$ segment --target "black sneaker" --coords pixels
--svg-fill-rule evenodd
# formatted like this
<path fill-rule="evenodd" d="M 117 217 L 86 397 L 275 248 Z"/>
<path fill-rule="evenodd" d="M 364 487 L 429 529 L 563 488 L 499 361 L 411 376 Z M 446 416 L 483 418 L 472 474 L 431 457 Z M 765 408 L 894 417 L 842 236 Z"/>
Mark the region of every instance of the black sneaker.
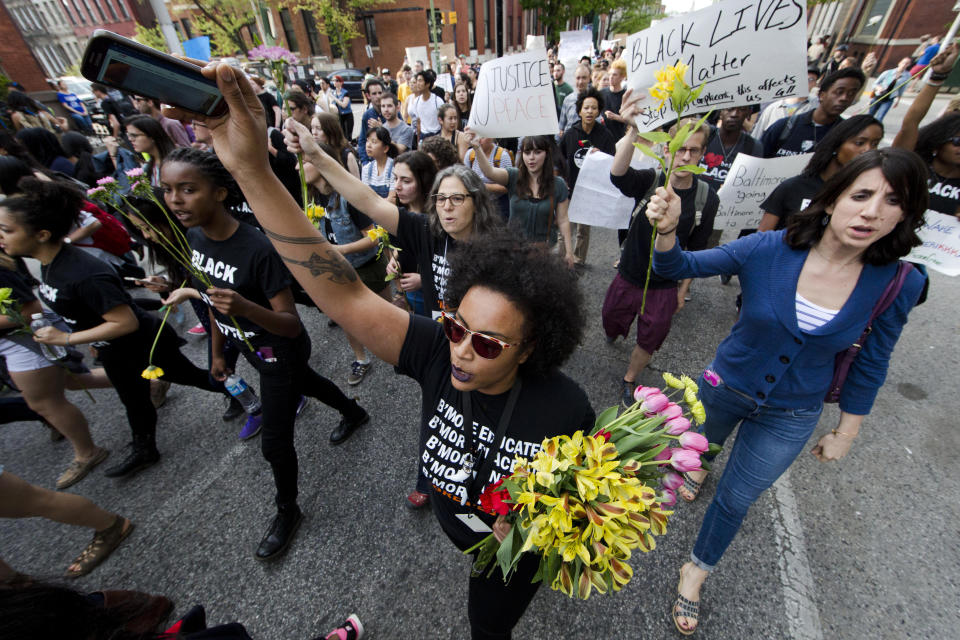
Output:
<path fill-rule="evenodd" d="M 291 543 L 302 520 L 302 512 L 296 504 L 291 507 L 280 509 L 272 522 L 270 527 L 260 543 L 255 553 L 255 557 L 259 560 L 267 561 L 275 559 L 283 555 Z"/>
<path fill-rule="evenodd" d="M 372 360 L 364 363 L 357 361 L 353 361 L 351 367 L 351 372 L 347 379 L 348 384 L 352 386 L 359 384 L 361 382 L 372 367 Z"/>
<path fill-rule="evenodd" d="M 634 392 L 637 386 L 637 382 L 622 380 L 621 385 L 622 385 L 621 398 L 621 405 L 623 409 L 628 409 L 635 404 Z"/>
<path fill-rule="evenodd" d="M 356 403 L 356 398 L 354 402 L 358 411 L 352 417 L 342 416 L 338 426 L 330 433 L 330 442 L 335 445 L 341 443 L 351 436 L 355 430 L 370 421 L 369 414 Z"/>
<path fill-rule="evenodd" d="M 244 415 L 245 410 L 242 404 L 234 397 L 230 397 L 227 408 L 222 415 L 222 420 L 225 422 L 230 422 Z"/>

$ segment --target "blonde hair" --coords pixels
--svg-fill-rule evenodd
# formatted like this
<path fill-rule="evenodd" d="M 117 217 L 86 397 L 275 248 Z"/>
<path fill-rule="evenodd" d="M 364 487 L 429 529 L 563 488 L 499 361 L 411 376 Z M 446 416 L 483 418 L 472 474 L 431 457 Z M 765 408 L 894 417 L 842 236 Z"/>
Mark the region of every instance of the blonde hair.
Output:
<path fill-rule="evenodd" d="M 620 71 L 620 72 L 625 78 L 627 74 L 627 65 L 625 59 L 619 58 L 613 61 L 610 65 L 610 70 L 616 69 Z"/>
<path fill-rule="evenodd" d="M 684 118 L 677 122 L 670 128 L 668 132 L 671 137 L 676 135 L 677 131 L 684 125 L 689 124 L 693 127 L 698 123 L 699 119 L 691 117 L 689 118 Z M 702 137 L 702 146 L 705 146 L 709 138 L 709 127 L 704 122 L 699 128 L 691 130 L 691 135 L 695 134 L 700 134 Z"/>

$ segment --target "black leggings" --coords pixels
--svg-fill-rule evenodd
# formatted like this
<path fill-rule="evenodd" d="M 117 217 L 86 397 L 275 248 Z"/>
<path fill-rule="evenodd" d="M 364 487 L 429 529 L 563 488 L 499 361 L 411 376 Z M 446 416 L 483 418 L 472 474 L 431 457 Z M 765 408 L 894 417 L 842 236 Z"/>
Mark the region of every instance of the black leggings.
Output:
<path fill-rule="evenodd" d="M 109 345 L 98 347 L 98 354 L 107 375 L 126 409 L 128 422 L 135 439 L 155 441 L 157 414 L 150 398 L 150 383 L 140 375 L 148 364 L 150 350 L 159 322 L 145 322 L 142 317 L 140 328 L 134 333 L 112 341 Z M 181 340 L 169 325 L 165 325 L 155 349 L 153 363 L 164 370 L 162 380 L 214 392 L 226 394 L 223 382 L 210 381 L 206 371 L 195 365 L 180 352 Z"/>
<path fill-rule="evenodd" d="M 297 494 L 298 461 L 294 443 L 294 427 L 297 407 L 301 396 L 306 395 L 317 399 L 335 409 L 344 416 L 352 416 L 359 410 L 355 402 L 347 397 L 334 383 L 312 370 L 308 363 L 312 345 L 305 330 L 294 340 L 276 338 L 274 345 L 264 341 L 263 346 L 271 346 L 277 362 L 266 362 L 243 345 L 238 347 L 245 358 L 260 374 L 260 382 L 263 422 L 261 441 L 262 454 L 271 466 L 277 491 L 276 500 L 277 507 L 288 507 L 296 504 Z"/>
<path fill-rule="evenodd" d="M 471 577 L 469 581 L 468 610 L 472 640 L 510 640 L 512 631 L 531 602 L 542 582 L 530 583 L 539 568 L 539 556 L 524 553 L 509 581 L 505 583 L 500 568 L 496 567 L 490 577 L 486 577 L 486 569 L 480 577 Z"/>
<path fill-rule="evenodd" d="M 354 125 L 354 116 L 352 112 L 346 114 L 342 113 L 339 114 L 341 127 L 348 143 L 352 140 Z"/>

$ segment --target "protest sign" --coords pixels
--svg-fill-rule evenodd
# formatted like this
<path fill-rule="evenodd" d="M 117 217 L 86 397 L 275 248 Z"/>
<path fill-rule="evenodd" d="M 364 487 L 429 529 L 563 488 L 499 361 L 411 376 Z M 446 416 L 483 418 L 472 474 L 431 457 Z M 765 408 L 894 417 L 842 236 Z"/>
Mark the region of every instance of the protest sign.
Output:
<path fill-rule="evenodd" d="M 571 222 L 615 229 L 624 229 L 629 226 L 631 213 L 635 205 L 634 199 L 623 195 L 610 181 L 610 172 L 614 156 L 592 149 L 584 158 L 569 207 L 568 214 Z M 643 155 L 641 160 L 630 162 L 633 168 L 653 168 L 657 162 Z"/>
<path fill-rule="evenodd" d="M 548 134 L 556 135 L 559 131 L 552 78 L 544 50 L 535 50 L 492 60 L 482 64 L 468 124 L 472 130 L 485 137 L 516 137 Z"/>
<path fill-rule="evenodd" d="M 574 69 L 578 63 L 580 58 L 584 56 L 593 56 L 594 50 L 592 36 L 592 31 L 582 30 L 576 31 L 568 31 L 562 32 L 558 49 L 558 58 L 564 65 L 567 69 Z"/>
<path fill-rule="evenodd" d="M 534 49 L 546 49 L 545 36 L 539 35 L 527 34 L 525 42 L 525 50 L 530 51 Z"/>
<path fill-rule="evenodd" d="M 405 51 L 407 62 L 413 70 L 417 61 L 422 62 L 424 68 L 431 68 L 432 65 L 430 56 L 428 54 L 426 46 L 419 46 L 415 47 L 406 47 Z"/>
<path fill-rule="evenodd" d="M 692 87 L 706 85 L 701 95 L 689 108 L 694 112 L 767 102 L 783 98 L 808 95 L 806 48 L 807 29 L 806 3 L 798 0 L 723 0 L 704 9 L 664 20 L 652 27 L 629 36 L 623 57 L 627 61 L 629 84 L 637 93 L 647 94 L 656 81 L 654 72 L 680 61 L 690 66 L 686 79 Z M 637 120 L 639 131 L 650 131 L 676 118 L 668 102 L 659 108 L 657 99 L 648 96 L 641 104 L 643 109 Z"/>
<path fill-rule="evenodd" d="M 602 52 L 609 50 L 612 50 L 620 44 L 618 40 L 615 39 L 611 40 L 601 40 L 599 49 Z"/>
<path fill-rule="evenodd" d="M 435 87 L 436 86 L 443 89 L 444 91 L 451 92 L 453 91 L 453 79 L 450 73 L 442 73 L 438 75 L 435 83 Z"/>
<path fill-rule="evenodd" d="M 906 258 L 907 260 L 925 265 L 944 274 L 952 276 L 960 275 L 960 221 L 957 217 L 928 210 L 925 214 L 925 221 L 918 234 L 923 242 L 921 246 L 914 248 Z"/>
<path fill-rule="evenodd" d="M 723 184 L 718 192 L 720 203 L 714 224 L 715 229 L 727 232 L 745 229 L 755 229 L 763 215 L 761 204 L 777 186 L 787 179 L 799 175 L 807 164 L 812 154 L 804 154 L 765 159 L 739 153 L 730 168 Z"/>

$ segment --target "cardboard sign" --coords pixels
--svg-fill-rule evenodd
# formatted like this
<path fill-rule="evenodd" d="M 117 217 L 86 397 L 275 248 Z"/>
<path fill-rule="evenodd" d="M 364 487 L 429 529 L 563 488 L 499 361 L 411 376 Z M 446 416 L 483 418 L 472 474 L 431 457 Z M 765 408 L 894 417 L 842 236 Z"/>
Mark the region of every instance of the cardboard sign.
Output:
<path fill-rule="evenodd" d="M 595 226 L 617 229 L 628 228 L 631 214 L 635 205 L 634 199 L 626 196 L 610 182 L 610 171 L 614 157 L 597 150 L 591 150 L 585 157 L 579 173 L 568 211 L 570 221 Z M 631 161 L 631 166 L 638 169 L 655 167 L 656 161 L 643 155 L 641 161 Z"/>
<path fill-rule="evenodd" d="M 666 19 L 643 31 L 630 35 L 623 56 L 627 63 L 629 84 L 636 92 L 646 94 L 656 82 L 655 72 L 680 60 L 690 67 L 685 79 L 693 87 L 707 85 L 689 112 L 695 112 L 768 102 L 783 98 L 807 95 L 806 52 L 807 25 L 806 3 L 799 0 L 724 0 L 702 10 Z M 676 118 L 668 102 L 660 109 L 656 100 L 649 96 L 642 104 L 645 108 L 637 119 L 639 131 L 650 131 Z"/>
<path fill-rule="evenodd" d="M 713 228 L 727 232 L 734 232 L 744 229 L 755 229 L 763 215 L 761 204 L 777 186 L 787 179 L 799 175 L 807 164 L 813 153 L 765 159 L 738 153 L 718 193 L 720 202 Z"/>
<path fill-rule="evenodd" d="M 485 137 L 514 137 L 550 134 L 555 136 L 559 131 L 552 79 L 544 50 L 536 50 L 490 60 L 481 67 L 468 125 L 472 130 Z"/>
<path fill-rule="evenodd" d="M 413 70 L 418 61 L 423 63 L 425 69 L 431 68 L 432 64 L 431 59 L 428 53 L 426 46 L 418 46 L 414 47 L 406 47 L 405 51 L 407 62 Z"/>
<path fill-rule="evenodd" d="M 545 36 L 541 35 L 537 35 L 527 34 L 525 42 L 525 50 L 530 51 L 536 49 L 546 49 Z"/>
<path fill-rule="evenodd" d="M 905 260 L 926 265 L 931 268 L 947 275 L 954 276 L 960 275 L 960 221 L 957 217 L 928 210 L 925 214 L 925 221 L 918 233 L 923 242 L 921 246 L 914 248 Z"/>
<path fill-rule="evenodd" d="M 592 36 L 592 31 L 580 30 L 575 31 L 566 31 L 561 33 L 561 37 L 558 49 L 558 58 L 564 65 L 568 69 L 575 69 L 581 57 L 588 56 L 592 58 L 594 51 Z"/>
<path fill-rule="evenodd" d="M 601 53 L 608 50 L 612 50 L 620 44 L 618 40 L 614 39 L 615 40 L 601 40 L 599 50 L 600 48 Z"/>
<path fill-rule="evenodd" d="M 453 79 L 450 73 L 443 73 L 438 75 L 434 86 L 441 88 L 447 92 L 453 92 Z"/>

